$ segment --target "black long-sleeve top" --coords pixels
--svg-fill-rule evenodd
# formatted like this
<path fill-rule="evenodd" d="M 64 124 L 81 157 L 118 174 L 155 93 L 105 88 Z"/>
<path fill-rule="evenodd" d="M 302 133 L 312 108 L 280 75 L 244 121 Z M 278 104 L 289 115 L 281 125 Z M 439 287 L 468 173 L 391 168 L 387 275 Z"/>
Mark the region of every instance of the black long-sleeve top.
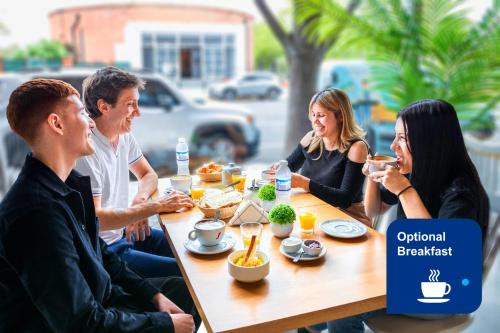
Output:
<path fill-rule="evenodd" d="M 361 202 L 363 198 L 362 188 L 365 176 L 362 173 L 363 163 L 357 163 L 352 161 L 347 158 L 347 152 L 341 153 L 337 150 L 330 151 L 324 150 L 320 158 L 315 160 L 319 155 L 319 149 L 311 153 L 306 152 L 308 148 L 298 144 L 297 148 L 288 156 L 287 161 L 292 172 L 297 172 L 300 168 L 300 174 L 310 179 L 309 187 L 311 194 L 334 206 L 342 208 L 348 208 L 353 203 Z"/>
<path fill-rule="evenodd" d="M 19 177 L 0 205 L 0 332 L 137 332 L 147 328 L 149 332 L 174 332 L 172 321 L 167 313 L 154 312 L 128 313 L 113 308 L 113 300 L 130 293 L 139 300 L 150 301 L 159 290 L 131 270 L 113 253 L 109 251 L 104 241 L 98 237 L 98 226 L 93 203 L 89 178 L 72 172 L 64 184 L 49 168 L 35 158 L 28 156 Z"/>

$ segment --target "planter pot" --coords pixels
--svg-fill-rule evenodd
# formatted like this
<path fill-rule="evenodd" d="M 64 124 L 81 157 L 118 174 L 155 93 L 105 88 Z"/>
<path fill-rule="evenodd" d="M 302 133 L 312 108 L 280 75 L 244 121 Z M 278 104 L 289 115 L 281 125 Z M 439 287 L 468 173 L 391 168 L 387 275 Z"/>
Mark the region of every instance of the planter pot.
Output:
<path fill-rule="evenodd" d="M 270 225 L 271 232 L 277 237 L 279 238 L 283 238 L 288 237 L 291 233 L 293 229 L 294 225 L 294 223 L 284 224 L 279 224 L 271 222 Z"/>
<path fill-rule="evenodd" d="M 273 208 L 275 204 L 275 200 L 271 201 L 261 200 L 261 202 L 260 204 L 263 209 L 267 212 L 268 212 Z"/>

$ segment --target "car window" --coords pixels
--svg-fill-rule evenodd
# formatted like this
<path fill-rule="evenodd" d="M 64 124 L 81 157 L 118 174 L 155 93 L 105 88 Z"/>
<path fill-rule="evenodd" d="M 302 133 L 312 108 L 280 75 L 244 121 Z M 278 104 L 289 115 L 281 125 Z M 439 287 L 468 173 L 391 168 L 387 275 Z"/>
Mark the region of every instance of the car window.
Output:
<path fill-rule="evenodd" d="M 256 80 L 256 77 L 252 75 L 248 75 L 248 76 L 243 77 L 242 81 L 247 82 L 251 82 Z"/>
<path fill-rule="evenodd" d="M 5 148 L 6 152 L 7 162 L 7 166 L 18 169 L 22 168 L 24 164 L 26 156 L 31 150 L 25 141 L 19 136 L 13 132 L 8 131 L 3 138 L 3 144 Z"/>
<path fill-rule="evenodd" d="M 269 75 L 259 75 L 257 78 L 258 80 L 267 81 L 272 79 L 273 78 Z"/>
<path fill-rule="evenodd" d="M 179 104 L 179 100 L 175 96 L 164 84 L 157 80 L 152 79 L 148 79 L 144 89 L 140 91 L 139 106 L 156 107 L 165 107 L 170 108 Z"/>
<path fill-rule="evenodd" d="M 3 111 L 3 109 L 7 106 L 10 95 L 14 89 L 22 83 L 23 82 L 19 79 L 15 78 L 9 78 L 3 77 L 5 78 L 0 78 L 0 106 Z M 5 116 L 5 113 L 2 111 L 0 115 L 0 117 Z"/>

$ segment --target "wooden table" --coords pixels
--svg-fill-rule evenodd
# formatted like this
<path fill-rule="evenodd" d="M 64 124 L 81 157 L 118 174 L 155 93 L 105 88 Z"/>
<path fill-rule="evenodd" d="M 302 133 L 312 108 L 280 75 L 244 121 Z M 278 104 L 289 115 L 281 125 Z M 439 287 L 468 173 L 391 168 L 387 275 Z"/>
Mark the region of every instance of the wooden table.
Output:
<path fill-rule="evenodd" d="M 325 257 L 315 261 L 294 263 L 279 252 L 280 239 L 272 236 L 268 225 L 264 225 L 260 249 L 266 251 L 270 256 L 270 274 L 262 281 L 251 284 L 240 283 L 232 278 L 228 272 L 227 257 L 231 251 L 216 255 L 208 256 L 196 255 L 185 249 L 184 243 L 195 222 L 204 216 L 197 208 L 186 212 L 161 215 L 161 219 L 166 228 L 166 235 L 191 293 L 208 332 L 279 332 L 307 325 L 345 317 L 386 307 L 386 253 L 385 236 L 371 229 L 366 235 L 358 239 L 346 240 L 334 239 L 318 229 L 319 222 L 333 218 L 350 218 L 349 216 L 310 194 L 293 190 L 291 204 L 296 208 L 308 206 L 315 210 L 318 216 L 314 237 L 324 243 L 327 248 Z M 238 227 L 227 226 L 226 233 L 233 233 L 238 240 L 236 248 L 243 248 Z M 160 183 L 160 189 L 164 188 L 169 181 L 162 179 Z M 297 222 L 293 233 L 299 229 Z"/>

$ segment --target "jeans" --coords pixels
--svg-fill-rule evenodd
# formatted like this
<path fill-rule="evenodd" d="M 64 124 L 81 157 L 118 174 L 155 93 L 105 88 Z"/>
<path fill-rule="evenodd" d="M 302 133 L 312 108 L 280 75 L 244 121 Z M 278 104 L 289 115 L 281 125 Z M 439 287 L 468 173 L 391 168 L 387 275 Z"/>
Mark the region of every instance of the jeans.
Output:
<path fill-rule="evenodd" d="M 385 308 L 381 310 L 379 310 L 363 313 L 357 315 L 340 319 L 329 321 L 327 323 L 328 333 L 362 333 L 365 331 L 363 321 L 375 316 L 387 313 Z"/>
<path fill-rule="evenodd" d="M 136 241 L 128 242 L 125 236 L 120 240 L 107 246 L 111 251 L 115 253 L 124 261 L 128 264 L 128 266 L 141 275 L 146 278 L 177 276 L 182 276 L 178 266 L 169 245 L 163 232 L 157 229 L 151 229 L 151 235 L 143 241 Z"/>

